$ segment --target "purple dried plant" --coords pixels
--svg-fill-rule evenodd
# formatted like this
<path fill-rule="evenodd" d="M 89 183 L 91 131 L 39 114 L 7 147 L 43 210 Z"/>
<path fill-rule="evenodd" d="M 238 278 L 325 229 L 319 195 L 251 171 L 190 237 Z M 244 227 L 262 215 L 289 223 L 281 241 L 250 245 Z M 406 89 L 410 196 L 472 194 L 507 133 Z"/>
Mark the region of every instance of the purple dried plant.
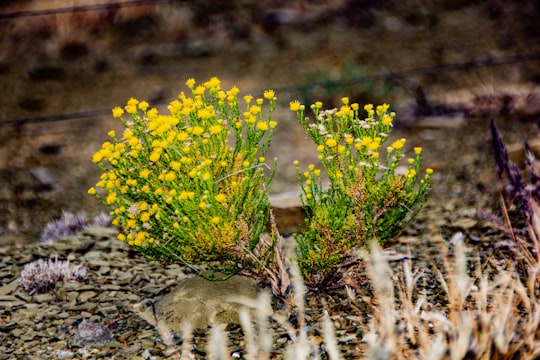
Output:
<path fill-rule="evenodd" d="M 100 227 L 111 227 L 112 225 L 112 217 L 108 214 L 106 212 L 102 212 L 94 218 L 94 220 L 93 224 Z"/>
<path fill-rule="evenodd" d="M 40 239 L 41 243 L 52 243 L 53 241 L 77 234 L 83 230 L 88 226 L 86 215 L 82 213 L 74 214 L 63 210 L 61 217 L 46 224 Z"/>
<path fill-rule="evenodd" d="M 77 282 L 81 281 L 85 278 L 87 270 L 83 269 L 81 265 L 76 266 L 70 265 L 69 261 L 60 261 L 56 258 L 54 261 L 50 259 L 46 260 L 40 259 L 26 265 L 23 269 L 20 274 L 19 284 L 23 289 L 25 291 L 31 295 L 35 293 L 44 293 L 54 288 L 56 283 L 61 282 Z"/>
<path fill-rule="evenodd" d="M 508 196 L 510 201 L 518 206 L 525 222 L 527 230 L 527 237 L 524 241 L 516 236 L 506 210 L 508 208 L 503 195 L 503 205 L 510 232 L 517 248 L 523 250 L 522 253 L 529 265 L 533 266 L 540 263 L 540 176 L 536 163 L 536 159 L 530 148 L 529 144 L 525 140 L 524 144 L 525 158 L 525 163 L 528 174 L 527 178 L 523 177 L 519 168 L 516 164 L 509 160 L 508 152 L 505 146 L 502 138 L 493 121 L 490 122 L 495 159 L 498 169 L 498 175 L 501 181 L 505 181 L 504 174 L 507 183 L 504 189 Z"/>

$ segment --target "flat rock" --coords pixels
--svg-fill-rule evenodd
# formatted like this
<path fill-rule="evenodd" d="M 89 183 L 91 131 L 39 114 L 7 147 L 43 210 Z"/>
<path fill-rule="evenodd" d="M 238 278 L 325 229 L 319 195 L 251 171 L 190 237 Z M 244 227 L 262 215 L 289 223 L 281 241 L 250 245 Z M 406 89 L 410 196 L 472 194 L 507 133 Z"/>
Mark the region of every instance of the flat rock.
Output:
<path fill-rule="evenodd" d="M 231 297 L 243 296 L 256 299 L 259 284 L 253 279 L 240 276 L 234 276 L 224 281 L 210 281 L 197 276 L 180 280 L 176 288 L 157 302 L 156 314 L 158 319 L 165 322 L 168 327 L 177 333 L 181 333 L 181 327 L 184 322 L 189 322 L 193 328 L 200 328 L 204 329 L 215 323 L 238 323 L 238 311 L 242 306 L 231 301 Z"/>

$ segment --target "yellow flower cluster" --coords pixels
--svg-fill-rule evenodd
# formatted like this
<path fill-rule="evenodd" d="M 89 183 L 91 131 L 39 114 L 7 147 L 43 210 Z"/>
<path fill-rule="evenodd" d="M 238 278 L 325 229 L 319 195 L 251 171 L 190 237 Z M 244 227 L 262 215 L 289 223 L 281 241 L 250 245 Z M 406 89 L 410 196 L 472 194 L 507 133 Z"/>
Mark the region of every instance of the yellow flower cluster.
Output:
<path fill-rule="evenodd" d="M 218 78 L 212 78 L 198 86 L 193 78 L 186 81 L 190 94 L 181 92 L 176 100 L 169 103 L 169 115 L 162 115 L 146 102 L 131 98 L 123 108 L 115 107 L 112 111 L 113 117 L 121 120 L 125 128 L 121 138 L 111 131 L 110 138 L 93 156 L 93 161 L 104 171 L 95 187 L 104 189 L 105 195 L 93 187 L 87 192 L 96 196 L 112 210 L 113 222 L 125 230 L 118 237 L 151 257 L 167 256 L 188 261 L 212 261 L 221 256 L 230 260 L 231 256 L 216 252 L 236 242 L 247 232 L 254 238 L 265 228 L 267 215 L 261 216 L 268 205 L 267 197 L 255 190 L 267 187 L 270 181 L 264 173 L 265 159 L 273 131 L 278 123 L 271 118 L 277 102 L 273 89 L 265 91 L 262 98 L 244 97 L 245 111 L 241 111 L 238 99 L 239 89 L 234 87 L 224 92 Z M 254 221 L 250 230 L 236 228 L 239 218 Z"/>

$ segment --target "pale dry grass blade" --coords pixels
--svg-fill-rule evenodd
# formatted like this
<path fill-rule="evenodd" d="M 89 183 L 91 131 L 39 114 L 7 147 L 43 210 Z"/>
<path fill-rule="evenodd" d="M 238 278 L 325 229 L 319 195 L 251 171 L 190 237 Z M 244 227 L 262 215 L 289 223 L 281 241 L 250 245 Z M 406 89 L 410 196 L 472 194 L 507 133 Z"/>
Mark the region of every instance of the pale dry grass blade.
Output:
<path fill-rule="evenodd" d="M 393 273 L 385 256 L 376 242 L 372 242 L 370 248 L 370 253 L 363 251 L 359 254 L 364 260 L 366 264 L 366 271 L 372 282 L 375 298 L 378 300 L 379 306 L 373 306 L 374 312 L 374 317 L 370 324 L 370 330 L 363 340 L 367 343 L 368 347 L 367 354 L 367 359 L 373 360 L 388 359 L 396 350 L 397 343 L 398 343 L 395 332 L 396 316 L 395 310 L 394 287 L 392 280 Z"/>
<path fill-rule="evenodd" d="M 167 348 L 166 353 L 167 356 L 177 358 L 184 358 L 178 353 L 174 338 L 174 334 L 172 331 L 164 321 L 160 321 L 156 316 L 153 306 L 146 308 L 143 312 L 142 308 L 142 304 L 138 303 L 133 306 L 134 312 L 140 317 L 151 325 L 151 326 L 155 327 L 161 338 L 164 344 Z"/>
<path fill-rule="evenodd" d="M 329 314 L 325 309 L 323 319 L 323 336 L 326 346 L 329 357 L 330 360 L 342 360 L 341 354 L 338 348 L 337 341 L 335 335 L 335 331 L 331 320 Z"/>
<path fill-rule="evenodd" d="M 182 339 L 181 353 L 180 359 L 183 360 L 194 359 L 195 357 L 192 352 L 193 346 L 192 340 L 193 334 L 193 330 L 191 324 L 188 322 L 184 322 L 181 327 L 182 335 L 181 333 Z"/>
<path fill-rule="evenodd" d="M 224 329 L 226 325 L 220 324 L 214 324 L 211 328 L 208 337 L 207 354 L 209 360 L 225 360 L 230 358 L 228 349 L 227 344 L 227 337 L 226 333 Z"/>
<path fill-rule="evenodd" d="M 245 350 L 245 358 L 250 360 L 254 359 L 258 359 L 258 355 L 257 338 L 253 324 L 251 318 L 247 309 L 241 309 L 239 312 L 239 318 L 242 329 L 244 334 Z"/>

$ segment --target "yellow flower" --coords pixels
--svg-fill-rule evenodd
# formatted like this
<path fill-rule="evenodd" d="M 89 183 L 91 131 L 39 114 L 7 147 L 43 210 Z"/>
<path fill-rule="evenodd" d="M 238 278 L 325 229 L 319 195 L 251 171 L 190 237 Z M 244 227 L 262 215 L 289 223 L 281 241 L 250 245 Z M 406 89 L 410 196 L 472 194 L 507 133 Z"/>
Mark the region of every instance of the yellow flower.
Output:
<path fill-rule="evenodd" d="M 247 106 L 248 105 L 249 105 L 251 101 L 253 98 L 253 96 L 251 95 L 246 95 L 244 96 L 244 100 Z"/>
<path fill-rule="evenodd" d="M 382 124 L 387 126 L 391 124 L 393 119 L 392 118 L 392 117 L 386 114 L 382 117 L 381 121 L 382 123 Z"/>
<path fill-rule="evenodd" d="M 220 222 L 221 220 L 221 218 L 217 216 L 215 217 L 214 217 L 210 220 L 212 224 L 216 224 Z"/>
<path fill-rule="evenodd" d="M 121 241 L 125 241 L 126 237 L 123 233 L 119 233 L 117 236 L 117 239 Z"/>
<path fill-rule="evenodd" d="M 138 100 L 132 97 L 132 98 L 129 99 L 127 103 L 129 105 L 136 105 L 140 102 Z"/>
<path fill-rule="evenodd" d="M 271 129 L 273 129 L 277 126 L 277 122 L 275 121 L 270 121 L 269 124 Z"/>
<path fill-rule="evenodd" d="M 209 128 L 209 132 L 214 135 L 220 133 L 222 131 L 223 127 L 221 125 L 217 124 L 214 125 L 213 125 Z"/>
<path fill-rule="evenodd" d="M 221 202 L 225 201 L 225 197 L 226 198 L 224 194 L 219 194 L 215 196 L 215 199 L 216 201 L 221 203 Z"/>
<path fill-rule="evenodd" d="M 426 174 L 429 175 L 433 174 L 434 170 L 431 168 L 427 168 L 426 170 Z"/>
<path fill-rule="evenodd" d="M 414 151 L 416 155 L 420 155 L 422 151 L 422 147 L 416 147 L 415 146 Z"/>
<path fill-rule="evenodd" d="M 349 99 L 348 97 L 344 97 L 341 99 L 343 104 L 346 105 L 350 104 L 349 103 Z"/>
<path fill-rule="evenodd" d="M 391 146 L 395 149 L 398 150 L 402 149 L 404 147 L 406 140 L 404 137 L 393 142 Z"/>
<path fill-rule="evenodd" d="M 324 150 L 324 146 L 322 145 L 318 145 L 317 147 L 317 151 L 319 152 L 323 152 Z"/>
<path fill-rule="evenodd" d="M 160 158 L 160 153 L 158 152 L 152 152 L 149 158 L 151 162 L 157 162 Z"/>
<path fill-rule="evenodd" d="M 147 113 L 147 116 L 149 119 L 153 119 L 157 118 L 158 114 L 158 110 L 155 108 L 150 109 Z"/>
<path fill-rule="evenodd" d="M 249 167 L 250 166 L 250 162 L 247 160 L 246 160 L 242 163 L 245 168 Z"/>
<path fill-rule="evenodd" d="M 299 164 L 299 161 L 298 160 L 294 160 L 293 163 L 293 164 L 296 168 Z"/>
<path fill-rule="evenodd" d="M 373 118 L 374 115 L 373 106 L 372 104 L 368 104 L 364 106 L 364 110 L 367 112 L 368 118 Z"/>
<path fill-rule="evenodd" d="M 379 105 L 376 107 L 376 111 L 379 115 L 380 116 L 388 111 L 388 110 L 390 106 L 388 104 L 384 103 L 385 104 Z"/>
<path fill-rule="evenodd" d="M 144 179 L 148 178 L 149 174 L 150 176 L 151 171 L 147 169 L 143 169 L 139 172 L 139 176 Z"/>
<path fill-rule="evenodd" d="M 213 77 L 208 81 L 204 83 L 205 87 L 212 91 L 218 91 L 220 88 L 220 84 L 221 84 L 220 80 L 216 77 Z"/>
<path fill-rule="evenodd" d="M 95 195 L 97 192 L 95 188 L 93 187 L 92 187 L 88 189 L 88 194 L 93 195 Z"/>
<path fill-rule="evenodd" d="M 271 100 L 275 97 L 275 93 L 274 90 L 266 90 L 263 95 L 265 99 Z"/>
<path fill-rule="evenodd" d="M 111 204 L 115 202 L 116 198 L 116 196 L 117 196 L 115 192 L 110 192 L 112 193 L 109 193 L 106 199 L 106 203 L 110 205 Z"/>
<path fill-rule="evenodd" d="M 102 161 L 103 157 L 101 150 L 97 151 L 93 156 L 93 159 L 92 159 L 94 163 L 98 163 Z"/>
<path fill-rule="evenodd" d="M 328 147 L 335 147 L 337 145 L 337 141 L 335 140 L 336 139 L 330 138 L 325 142 Z"/>
<path fill-rule="evenodd" d="M 266 157 L 261 157 L 263 156 L 259 157 L 258 161 L 260 162 L 258 163 L 264 163 L 266 159 L 264 158 Z"/>
<path fill-rule="evenodd" d="M 201 127 L 197 126 L 195 126 L 192 131 L 194 135 L 201 135 L 204 131 L 205 130 Z"/>
<path fill-rule="evenodd" d="M 290 110 L 296 112 L 300 110 L 301 106 L 300 102 L 297 100 L 290 102 Z"/>
<path fill-rule="evenodd" d="M 178 171 L 180 169 L 181 165 L 181 163 L 176 161 L 172 161 L 170 164 L 171 168 L 176 171 Z"/>
<path fill-rule="evenodd" d="M 136 246 L 140 246 L 142 245 L 144 240 L 145 234 L 144 232 L 139 232 L 133 242 L 134 245 Z"/>
<path fill-rule="evenodd" d="M 138 106 L 140 110 L 145 111 L 147 110 L 149 106 L 148 102 L 144 101 L 143 101 L 139 103 Z"/>
<path fill-rule="evenodd" d="M 316 109 L 321 109 L 323 105 L 323 103 L 319 101 L 316 101 L 314 105 Z"/>
<path fill-rule="evenodd" d="M 196 82 L 195 79 L 191 78 L 189 79 L 184 83 L 189 87 L 187 88 L 193 89 L 194 86 Z"/>
<path fill-rule="evenodd" d="M 199 203 L 199 208 L 202 209 L 206 209 L 207 205 L 206 202 L 203 201 Z"/>
<path fill-rule="evenodd" d="M 124 113 L 124 111 L 123 109 L 119 107 L 116 107 L 112 109 L 112 111 L 113 117 L 118 119 L 121 118 Z"/>
<path fill-rule="evenodd" d="M 373 140 L 372 138 L 368 136 L 365 136 L 361 138 L 361 140 L 360 144 L 366 146 L 370 144 Z"/>
<path fill-rule="evenodd" d="M 204 86 L 200 85 L 198 86 L 193 91 L 193 93 L 196 95 L 203 95 L 205 93 L 206 89 Z"/>
<path fill-rule="evenodd" d="M 237 94 L 241 91 L 235 86 L 233 86 L 227 93 L 227 95 L 234 96 L 239 95 Z"/>
<path fill-rule="evenodd" d="M 262 110 L 261 107 L 262 106 L 254 105 L 250 107 L 250 111 L 253 115 L 257 115 L 257 114 L 261 113 Z"/>
<path fill-rule="evenodd" d="M 176 174 L 173 172 L 168 172 L 165 176 L 165 180 L 168 181 L 174 181 L 176 178 Z"/>
<path fill-rule="evenodd" d="M 135 114 L 137 113 L 137 109 L 136 105 L 133 105 L 129 104 L 124 107 L 127 113 L 128 112 L 130 114 Z"/>
<path fill-rule="evenodd" d="M 183 131 L 179 133 L 176 138 L 178 139 L 176 140 L 182 141 L 186 140 L 189 136 L 186 132 Z"/>
<path fill-rule="evenodd" d="M 198 110 L 197 115 L 200 118 L 204 120 L 207 120 L 211 118 L 213 114 L 209 110 L 205 108 L 206 109 L 202 109 Z"/>
<path fill-rule="evenodd" d="M 260 131 L 264 131 L 268 130 L 268 123 L 261 121 L 260 120 L 257 124 L 257 129 L 262 130 Z"/>
<path fill-rule="evenodd" d="M 416 175 L 416 170 L 412 169 L 408 169 L 405 173 L 406 174 L 404 174 L 406 178 L 411 179 Z"/>
<path fill-rule="evenodd" d="M 148 212 L 144 212 L 140 214 L 140 220 L 143 222 L 148 222 L 150 218 L 150 214 Z"/>

